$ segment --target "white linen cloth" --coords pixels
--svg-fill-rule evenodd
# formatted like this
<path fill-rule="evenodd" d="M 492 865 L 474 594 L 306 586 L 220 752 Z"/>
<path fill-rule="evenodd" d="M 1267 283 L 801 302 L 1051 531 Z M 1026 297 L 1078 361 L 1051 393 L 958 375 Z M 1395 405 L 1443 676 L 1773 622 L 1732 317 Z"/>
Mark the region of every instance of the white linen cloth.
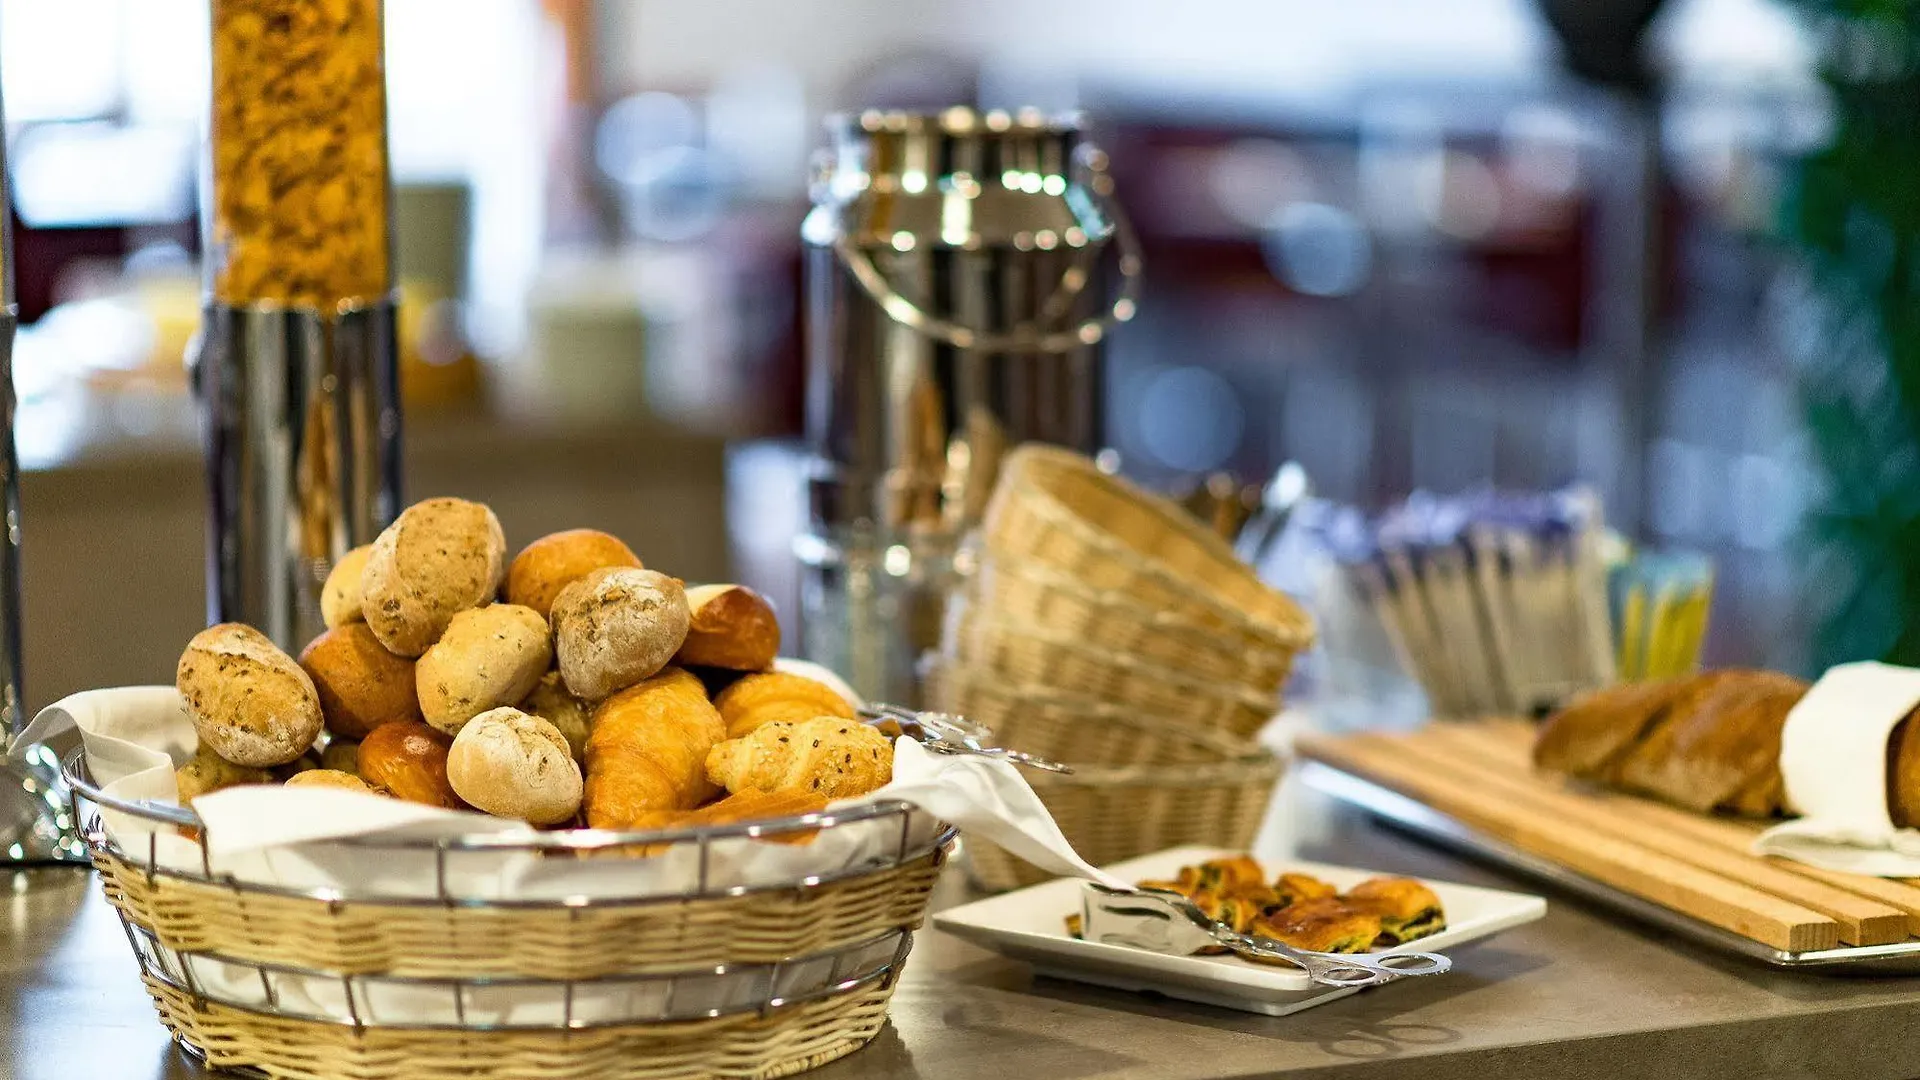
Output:
<path fill-rule="evenodd" d="M 1789 807 L 1803 816 L 1768 829 L 1755 840 L 1756 854 L 1779 856 L 1830 870 L 1888 877 L 1920 877 L 1920 830 L 1895 828 L 1887 802 L 1887 748 L 1894 727 L 1920 703 L 1920 670 L 1867 662 L 1835 666 L 1819 679 L 1789 713 L 1783 729 L 1780 761 Z"/>

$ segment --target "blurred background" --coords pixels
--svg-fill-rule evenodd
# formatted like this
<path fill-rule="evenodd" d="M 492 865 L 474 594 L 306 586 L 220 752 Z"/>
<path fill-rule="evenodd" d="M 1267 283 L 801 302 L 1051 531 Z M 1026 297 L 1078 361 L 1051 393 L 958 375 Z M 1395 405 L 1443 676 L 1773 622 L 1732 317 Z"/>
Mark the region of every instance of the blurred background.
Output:
<path fill-rule="evenodd" d="M 1900 655 L 1920 570 L 1920 498 L 1912 496 L 1920 380 L 1904 381 L 1920 304 L 1915 139 L 1913 80 L 1916 19 L 1905 4 L 1754 0 L 1190 0 L 1175 9 L 1141 0 L 975 0 L 387 0 L 389 93 L 403 302 L 409 496 L 458 493 L 492 501 L 516 545 L 553 528 L 592 524 L 622 533 L 648 562 L 691 578 L 741 578 L 794 608 L 791 543 L 805 516 L 794 441 L 801 425 L 800 224 L 822 115 L 837 108 L 979 106 L 1085 110 L 1141 237 L 1148 271 L 1140 316 L 1113 340 L 1109 431 L 1130 473 L 1170 489 L 1220 469 L 1256 479 L 1297 460 L 1324 497 L 1374 507 L 1414 491 L 1593 485 L 1620 530 L 1645 543 L 1708 552 L 1719 568 L 1708 660 L 1804 669 L 1844 655 Z M 0 44 L 23 326 L 17 348 L 29 696 L 36 705 L 81 687 L 169 679 L 179 642 L 201 625 L 204 501 L 197 428 L 181 357 L 198 320 L 196 184 L 209 61 L 205 0 L 0 0 Z M 1853 438 L 1871 426 L 1888 440 L 1884 454 Z"/>

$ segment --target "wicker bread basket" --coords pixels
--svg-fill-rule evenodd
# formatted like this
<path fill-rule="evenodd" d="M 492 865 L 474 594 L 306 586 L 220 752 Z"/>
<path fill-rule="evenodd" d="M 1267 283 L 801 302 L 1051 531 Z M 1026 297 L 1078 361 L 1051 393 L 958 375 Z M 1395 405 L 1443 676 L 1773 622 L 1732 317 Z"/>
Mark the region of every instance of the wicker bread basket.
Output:
<path fill-rule="evenodd" d="M 778 822 L 636 836 L 543 834 L 523 854 L 546 859 L 626 859 L 684 844 L 688 864 L 697 853 L 701 887 L 663 895 L 491 901 L 449 895 L 386 897 L 270 886 L 156 862 L 150 843 L 130 852 L 107 835 L 102 814 L 115 813 L 178 829 L 188 811 L 114 799 L 91 785 L 78 754 L 67 766 L 77 814 L 108 899 L 120 916 L 161 1020 L 186 1048 L 212 1066 L 289 1080 L 471 1080 L 475 1075 L 560 1080 L 646 1080 L 780 1077 L 842 1057 L 870 1041 L 885 1024 L 886 1008 L 952 842 L 951 828 L 921 829 L 911 806 L 887 804 Z M 852 826 L 890 837 L 878 862 L 779 885 L 707 887 L 707 847 Z M 439 864 L 464 850 L 437 842 L 426 850 Z M 410 843 L 368 839 L 366 858 Z M 483 837 L 472 852 L 501 850 Z"/>
<path fill-rule="evenodd" d="M 1282 760 L 1265 752 L 1207 764 L 1078 767 L 1072 775 L 1031 777 L 1032 784 L 1077 853 L 1098 867 L 1170 847 L 1196 843 L 1243 850 L 1251 847 L 1284 766 Z M 1000 891 L 1046 881 L 1049 875 L 992 844 L 970 839 L 966 845 L 971 876 L 983 887 Z"/>
<path fill-rule="evenodd" d="M 1047 565 L 1081 582 L 1084 588 L 1130 596 L 1137 604 L 1217 629 L 1253 634 L 1293 653 L 1307 648 L 1314 638 L 1311 618 L 1287 597 L 1264 584 L 1226 544 L 1175 505 L 1097 469 L 1088 458 L 1057 448 L 1028 443 L 1007 456 L 981 530 L 989 557 Z"/>
<path fill-rule="evenodd" d="M 1041 563 L 988 558 L 981 560 L 969 581 L 970 604 L 1010 622 L 1044 628 L 1092 646 L 1224 684 L 1241 685 L 1259 694 L 1276 695 L 1289 676 L 1296 650 L 1245 628 L 1224 628 L 1193 619 L 1179 612 L 1151 607 L 1119 590 L 1094 590 L 1070 575 Z"/>
<path fill-rule="evenodd" d="M 953 612 L 942 654 L 954 667 L 994 673 L 994 677 L 1025 685 L 1054 687 L 1057 691 L 1138 709 L 1166 723 L 1247 740 L 1257 733 L 1278 710 L 1277 695 L 1221 683 L 1090 646 L 1067 635 L 993 619 L 993 613 L 961 608 Z"/>
<path fill-rule="evenodd" d="M 926 672 L 924 684 L 934 707 L 961 715 L 992 730 L 995 741 L 1049 759 L 1076 762 L 1076 767 L 1099 766 L 1208 764 L 1246 755 L 1252 751 L 1246 742 L 1218 732 L 1171 723 L 1152 712 L 1065 693 L 1053 687 L 1015 682 L 1002 674 L 956 665 L 935 665 Z"/>

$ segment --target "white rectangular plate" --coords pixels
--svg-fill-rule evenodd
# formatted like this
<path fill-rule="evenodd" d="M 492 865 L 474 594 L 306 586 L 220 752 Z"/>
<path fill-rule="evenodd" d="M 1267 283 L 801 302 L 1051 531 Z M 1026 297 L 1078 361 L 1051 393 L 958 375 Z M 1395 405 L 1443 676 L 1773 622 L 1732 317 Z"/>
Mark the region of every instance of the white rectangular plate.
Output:
<path fill-rule="evenodd" d="M 1148 991 L 1238 1010 L 1280 1016 L 1355 993 L 1358 989 L 1316 987 L 1297 969 L 1256 964 L 1233 956 L 1168 956 L 1128 947 L 1081 941 L 1066 934 L 1065 916 L 1080 912 L 1083 883 L 1077 879 L 1060 879 L 935 914 L 933 923 L 944 931 L 1032 965 L 1041 974 L 1131 991 Z M 1437 952 L 1542 918 L 1547 906 L 1541 897 L 1435 881 L 1426 881 L 1443 903 L 1448 929 L 1395 950 Z M 1200 847 L 1183 847 L 1137 858 L 1105 868 L 1125 881 L 1172 878 L 1182 866 L 1235 853 Z M 1300 861 L 1266 865 L 1269 879 L 1283 871 L 1308 873 L 1344 890 L 1381 872 Z"/>

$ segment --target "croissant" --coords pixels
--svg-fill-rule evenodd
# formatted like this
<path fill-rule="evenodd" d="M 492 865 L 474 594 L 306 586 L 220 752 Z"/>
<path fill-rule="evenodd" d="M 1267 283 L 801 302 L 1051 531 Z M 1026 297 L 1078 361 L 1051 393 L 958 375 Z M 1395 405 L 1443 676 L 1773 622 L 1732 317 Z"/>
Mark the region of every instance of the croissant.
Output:
<path fill-rule="evenodd" d="M 713 748 L 706 760 L 707 778 L 735 793 L 751 789 L 773 792 L 796 790 L 813 792 L 830 799 L 858 796 L 885 785 L 891 779 L 893 748 L 886 736 L 864 723 L 826 715 L 795 724 L 779 721 L 762 725 L 744 737 L 726 741 Z"/>
<path fill-rule="evenodd" d="M 821 682 L 788 672 L 763 672 L 746 676 L 719 693 L 714 702 L 725 722 L 729 740 L 739 738 L 768 723 L 777 722 L 796 723 L 824 716 L 854 720 L 854 707 L 832 688 Z"/>
<path fill-rule="evenodd" d="M 640 828 L 656 813 L 692 810 L 717 792 L 705 775 L 706 756 L 724 738 L 725 727 L 699 679 L 682 669 L 671 667 L 611 696 L 595 710 L 585 750 L 584 814 L 589 827 L 613 829 Z"/>
<path fill-rule="evenodd" d="M 1536 739 L 1533 758 L 1538 768 L 1657 798 L 1701 812 L 1717 810 L 1754 817 L 1779 816 L 1788 810 L 1778 759 L 1786 715 L 1808 690 L 1808 684 L 1790 676 L 1766 671 L 1726 670 L 1680 679 L 1610 688 L 1585 697 L 1548 719 Z M 1897 825 L 1920 824 L 1920 741 L 1903 738 L 1906 721 L 1902 721 L 1889 750 L 1889 805 Z"/>
<path fill-rule="evenodd" d="M 748 789 L 691 811 L 667 811 L 646 815 L 634 824 L 635 828 L 684 828 L 796 817 L 825 810 L 828 799 L 811 791 L 796 790 L 772 792 L 755 789 Z M 804 844 L 813 841 L 815 830 L 771 835 L 765 838 L 787 843 Z"/>

